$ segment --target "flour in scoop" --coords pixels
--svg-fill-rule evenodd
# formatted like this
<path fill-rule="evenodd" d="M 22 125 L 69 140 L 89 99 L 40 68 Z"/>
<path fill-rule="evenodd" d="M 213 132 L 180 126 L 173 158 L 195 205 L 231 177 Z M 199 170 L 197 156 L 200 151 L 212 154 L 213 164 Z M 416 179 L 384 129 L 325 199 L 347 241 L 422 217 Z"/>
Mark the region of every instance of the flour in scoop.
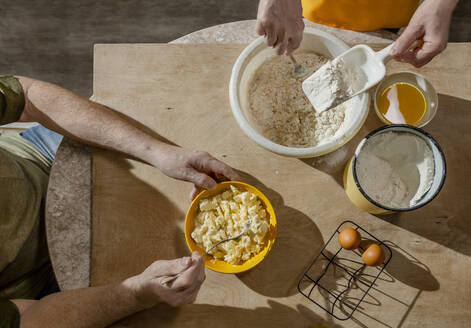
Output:
<path fill-rule="evenodd" d="M 418 203 L 431 186 L 434 178 L 434 163 L 433 154 L 430 148 L 422 138 L 412 133 L 400 132 L 385 132 L 368 138 L 358 155 L 356 167 L 358 182 L 367 195 L 380 204 L 395 209 L 411 207 Z"/>
<path fill-rule="evenodd" d="M 342 58 L 336 58 L 321 67 L 318 71 L 303 82 L 302 87 L 304 92 L 313 106 L 316 112 L 322 112 L 343 103 L 350 98 L 356 93 L 362 89 L 366 82 L 366 78 L 361 70 L 357 66 L 351 65 L 347 65 Z"/>

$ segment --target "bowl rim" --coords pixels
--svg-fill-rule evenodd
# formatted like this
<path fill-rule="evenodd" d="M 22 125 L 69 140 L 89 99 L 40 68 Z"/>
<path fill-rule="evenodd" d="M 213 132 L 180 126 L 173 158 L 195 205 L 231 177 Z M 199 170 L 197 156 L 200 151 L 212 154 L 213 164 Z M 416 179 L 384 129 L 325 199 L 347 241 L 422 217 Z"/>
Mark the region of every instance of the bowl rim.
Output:
<path fill-rule="evenodd" d="M 370 107 L 370 96 L 368 92 L 363 93 L 355 97 L 365 97 L 365 108 L 362 108 L 359 114 L 356 118 L 356 124 L 352 125 L 356 128 L 347 131 L 338 138 L 323 144 L 312 147 L 300 148 L 283 146 L 273 142 L 256 131 L 250 124 L 243 113 L 238 98 L 238 80 L 241 73 L 241 68 L 254 49 L 264 43 L 264 37 L 260 36 L 249 44 L 241 53 L 237 59 L 233 67 L 229 84 L 229 98 L 232 113 L 239 126 L 248 137 L 262 147 L 274 153 L 285 156 L 300 158 L 307 158 L 321 156 L 332 152 L 341 147 L 353 138 L 360 130 L 367 118 Z M 304 29 L 304 34 L 308 34 L 315 35 L 333 42 L 342 47 L 344 52 L 351 48 L 345 42 L 334 36 L 326 32 L 313 28 L 308 27 Z"/>
<path fill-rule="evenodd" d="M 430 134 L 418 127 L 405 124 L 388 124 L 380 127 L 372 131 L 360 141 L 354 153 L 352 161 L 352 171 L 355 184 L 358 189 L 367 200 L 374 205 L 385 210 L 395 212 L 408 212 L 423 207 L 432 201 L 441 191 L 446 179 L 447 169 L 446 159 L 444 153 L 439 144 Z M 426 201 L 407 208 L 394 208 L 383 205 L 371 198 L 361 186 L 358 180 L 356 169 L 358 155 L 368 139 L 389 129 L 393 131 L 398 130 L 413 130 L 419 134 L 425 139 L 429 140 L 437 149 L 443 162 L 442 178 L 438 187 L 434 194 Z"/>
<path fill-rule="evenodd" d="M 432 115 L 428 120 L 417 125 L 410 125 L 420 128 L 422 128 L 431 122 L 435 116 L 438 110 L 439 104 L 438 94 L 435 88 L 431 82 L 424 76 L 416 72 L 410 71 L 402 70 L 400 71 L 394 72 L 385 76 L 381 82 L 376 86 L 373 97 L 373 101 L 375 112 L 378 117 L 384 124 L 389 125 L 396 125 L 399 123 L 392 123 L 386 120 L 380 112 L 378 108 L 377 103 L 378 94 L 388 86 L 391 84 L 390 79 L 396 75 L 401 75 L 399 74 L 408 75 L 412 75 L 418 77 L 422 79 L 430 86 L 431 90 L 427 92 L 421 88 L 421 87 L 414 83 L 413 84 L 422 91 L 425 95 L 429 95 L 435 102 L 434 111 Z M 404 82 L 410 83 L 412 82 L 405 81 Z"/>
<path fill-rule="evenodd" d="M 233 265 L 233 269 L 229 271 L 218 270 L 214 268 L 207 266 L 206 261 L 204 266 L 213 271 L 226 274 L 234 274 L 244 272 L 252 269 L 261 263 L 270 253 L 275 243 L 276 239 L 278 226 L 277 225 L 277 220 L 275 210 L 273 206 L 267 196 L 254 186 L 244 182 L 240 181 L 230 181 L 224 181 L 217 184 L 219 185 L 238 185 L 242 186 L 246 188 L 251 188 L 263 195 L 264 199 L 261 199 L 267 209 L 269 208 L 273 214 L 273 216 L 270 215 L 270 221 L 273 220 L 273 238 L 270 240 L 271 244 L 266 245 L 259 253 L 255 254 L 255 256 L 261 252 L 267 247 L 269 247 L 265 255 L 256 262 L 255 262 L 250 266 L 246 268 L 241 268 L 240 265 Z M 185 241 L 188 248 L 191 252 L 195 251 L 190 246 L 191 232 L 187 228 L 187 223 L 189 219 L 190 210 L 195 207 L 200 200 L 204 198 L 208 194 L 213 190 L 204 189 L 195 197 L 188 208 L 185 218 L 184 225 L 184 229 Z"/>

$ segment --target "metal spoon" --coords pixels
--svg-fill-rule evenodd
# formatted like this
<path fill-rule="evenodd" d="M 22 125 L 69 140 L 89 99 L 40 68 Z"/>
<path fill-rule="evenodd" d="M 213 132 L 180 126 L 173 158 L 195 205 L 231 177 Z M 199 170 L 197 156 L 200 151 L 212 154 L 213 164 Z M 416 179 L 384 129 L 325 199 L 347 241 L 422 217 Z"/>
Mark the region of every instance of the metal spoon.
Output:
<path fill-rule="evenodd" d="M 295 68 L 294 71 L 294 75 L 297 77 L 301 77 L 305 75 L 306 75 L 306 70 L 300 65 L 297 62 L 292 55 L 289 55 L 289 57 L 291 60 Z"/>
<path fill-rule="evenodd" d="M 209 255 L 212 250 L 221 244 L 226 242 L 229 241 L 234 240 L 239 238 L 245 234 L 249 231 L 251 225 L 251 221 L 249 221 L 244 229 L 240 234 L 233 237 L 228 238 L 217 243 L 207 250 L 204 254 L 204 256 Z"/>
<path fill-rule="evenodd" d="M 251 221 L 249 221 L 243 231 L 238 235 L 223 240 L 217 243 L 208 249 L 203 255 L 203 256 L 210 255 L 209 253 L 215 248 L 221 244 L 229 241 L 237 239 L 246 234 L 249 230 L 251 225 Z M 164 285 L 173 281 L 180 277 L 183 272 L 181 272 L 173 276 L 167 278 L 161 281 L 161 285 Z"/>

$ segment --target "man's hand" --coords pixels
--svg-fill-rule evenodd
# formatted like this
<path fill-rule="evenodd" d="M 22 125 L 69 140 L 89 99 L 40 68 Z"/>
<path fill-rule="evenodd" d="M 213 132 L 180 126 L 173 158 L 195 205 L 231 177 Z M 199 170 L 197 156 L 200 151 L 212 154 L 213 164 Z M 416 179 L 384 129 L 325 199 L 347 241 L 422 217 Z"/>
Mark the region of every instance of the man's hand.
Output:
<path fill-rule="evenodd" d="M 198 253 L 193 253 L 191 257 L 187 257 L 170 261 L 157 261 L 150 265 L 145 271 L 138 275 L 130 278 L 121 283 L 59 292 L 47 296 L 38 301 L 28 301 L 28 306 L 24 307 L 26 300 L 14 300 L 21 310 L 21 327 L 52 327 L 106 327 L 128 316 L 156 305 L 161 302 L 165 302 L 172 306 L 179 306 L 193 302 L 205 278 L 204 261 Z M 176 280 L 165 285 L 160 284 L 163 278 L 181 273 Z"/>
<path fill-rule="evenodd" d="M 240 180 L 238 174 L 229 166 L 213 157 L 209 154 L 205 152 L 190 150 L 168 145 L 165 145 L 160 152 L 156 153 L 156 159 L 150 163 L 158 168 L 165 174 L 170 177 L 191 182 L 195 185 L 189 197 L 192 199 L 201 191 L 201 188 L 208 189 L 216 188 L 217 182 L 212 176 L 217 175 L 221 175 L 231 180 Z"/>
<path fill-rule="evenodd" d="M 267 45 L 274 48 L 279 56 L 283 54 L 289 55 L 298 48 L 301 42 L 304 28 L 304 23 L 302 19 L 302 9 L 301 0 L 260 0 L 257 15 L 257 34 L 265 36 Z"/>
<path fill-rule="evenodd" d="M 414 14 L 405 30 L 396 41 L 391 53 L 396 59 L 410 63 L 417 67 L 421 67 L 430 61 L 435 56 L 445 49 L 447 45 L 450 21 L 453 10 L 459 0 L 425 0 L 420 6 Z M 423 39 L 423 45 L 418 48 L 410 50 L 409 49 L 415 41 Z"/>
<path fill-rule="evenodd" d="M 131 290 L 139 304 L 144 308 L 149 308 L 161 302 L 164 302 L 174 307 L 183 305 L 193 303 L 205 278 L 204 263 L 203 258 L 195 251 L 191 257 L 186 257 L 168 261 L 157 261 L 150 265 L 145 271 L 138 275 L 128 279 L 122 283 Z M 176 280 L 162 286 L 161 281 L 167 277 L 175 275 L 181 273 L 181 274 Z"/>

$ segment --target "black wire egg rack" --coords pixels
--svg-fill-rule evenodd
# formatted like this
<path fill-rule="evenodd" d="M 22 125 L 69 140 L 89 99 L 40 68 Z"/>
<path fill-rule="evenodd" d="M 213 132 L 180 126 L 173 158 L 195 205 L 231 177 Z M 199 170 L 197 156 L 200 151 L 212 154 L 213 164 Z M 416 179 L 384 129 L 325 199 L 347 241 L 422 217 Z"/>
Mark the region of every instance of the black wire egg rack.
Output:
<path fill-rule="evenodd" d="M 346 320 L 350 318 L 360 305 L 390 261 L 392 256 L 391 250 L 386 244 L 352 221 L 348 220 L 341 223 L 305 271 L 298 282 L 298 291 L 309 300 L 323 309 L 338 320 Z M 363 262 L 361 256 L 364 246 L 370 243 L 375 243 L 381 246 L 385 252 L 385 259 L 381 265 L 374 267 L 366 266 Z M 338 236 L 341 230 L 349 227 L 355 229 L 360 233 L 363 241 L 357 250 L 345 250 L 338 244 Z"/>

